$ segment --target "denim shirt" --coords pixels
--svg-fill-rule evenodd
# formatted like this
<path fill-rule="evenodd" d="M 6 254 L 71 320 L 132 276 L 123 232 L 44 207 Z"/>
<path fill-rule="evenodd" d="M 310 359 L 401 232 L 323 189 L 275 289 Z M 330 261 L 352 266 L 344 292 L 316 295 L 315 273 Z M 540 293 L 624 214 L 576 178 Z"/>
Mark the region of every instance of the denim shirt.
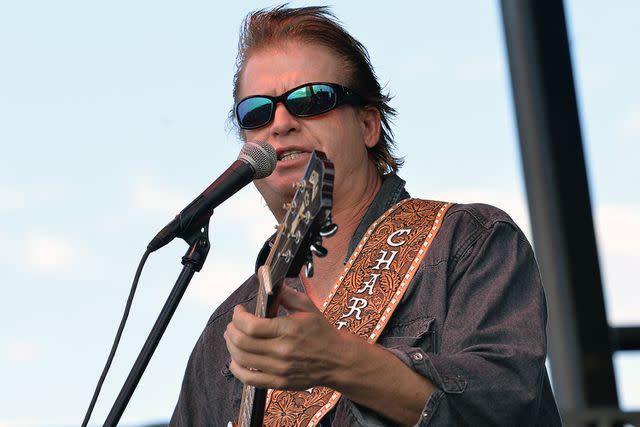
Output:
<path fill-rule="evenodd" d="M 438 234 L 393 316 L 377 344 L 387 348 L 408 366 L 431 381 L 437 387 L 426 402 L 417 426 L 555 426 L 561 423 L 545 366 L 546 350 L 546 302 L 533 252 L 523 233 L 505 213 L 492 206 L 480 204 L 456 204 L 449 209 Z M 212 315 L 189 359 L 178 402 L 171 420 L 171 426 L 222 426 L 237 418 L 243 385 L 229 370 L 230 357 L 222 337 L 235 305 L 242 304 L 249 310 L 254 310 L 258 281 L 254 274 L 230 296 Z M 351 240 L 345 262 L 371 223 L 395 203 L 409 196 L 404 189 L 404 181 L 394 174 L 384 176 L 382 186 Z M 393 423 L 369 409 L 342 397 L 333 411 L 326 415 L 322 424 L 337 427 L 364 426 L 389 426 Z M 285 279 L 288 286 L 303 290 L 300 279 Z M 269 248 L 265 245 L 258 259 L 258 266 L 264 261 Z"/>

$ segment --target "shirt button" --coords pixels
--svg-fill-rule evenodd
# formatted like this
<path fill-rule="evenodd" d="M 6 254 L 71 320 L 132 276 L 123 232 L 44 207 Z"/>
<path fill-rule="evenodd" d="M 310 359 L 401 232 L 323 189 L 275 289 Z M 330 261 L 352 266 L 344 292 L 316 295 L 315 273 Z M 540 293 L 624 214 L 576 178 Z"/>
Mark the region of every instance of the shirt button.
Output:
<path fill-rule="evenodd" d="M 420 361 L 424 358 L 423 357 L 422 353 L 418 352 L 417 352 L 412 355 L 412 356 L 415 361 Z"/>
<path fill-rule="evenodd" d="M 428 415 L 428 411 L 427 413 L 426 411 L 422 413 L 422 416 L 426 418 L 427 416 L 428 418 L 429 413 Z"/>

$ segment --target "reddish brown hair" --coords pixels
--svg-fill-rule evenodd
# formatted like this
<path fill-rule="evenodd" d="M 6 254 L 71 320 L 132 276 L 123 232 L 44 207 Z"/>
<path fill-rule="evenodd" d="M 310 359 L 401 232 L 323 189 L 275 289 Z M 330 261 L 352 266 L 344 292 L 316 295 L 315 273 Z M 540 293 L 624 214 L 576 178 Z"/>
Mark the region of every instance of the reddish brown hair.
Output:
<path fill-rule="evenodd" d="M 336 53 L 344 62 L 347 81 L 346 85 L 364 98 L 366 107 L 374 107 L 380 112 L 381 120 L 380 137 L 377 144 L 369 150 L 369 156 L 374 162 L 381 175 L 398 169 L 404 161 L 392 153 L 395 145 L 390 124 L 396 112 L 389 104 L 390 96 L 382 93 L 382 89 L 377 79 L 366 48 L 346 31 L 327 7 L 321 6 L 294 8 L 280 6 L 270 9 L 263 9 L 250 13 L 243 21 L 240 34 L 233 91 L 234 101 L 238 102 L 239 79 L 247 60 L 253 51 L 279 43 L 295 40 L 322 45 Z M 231 113 L 235 126 L 235 115 Z"/>

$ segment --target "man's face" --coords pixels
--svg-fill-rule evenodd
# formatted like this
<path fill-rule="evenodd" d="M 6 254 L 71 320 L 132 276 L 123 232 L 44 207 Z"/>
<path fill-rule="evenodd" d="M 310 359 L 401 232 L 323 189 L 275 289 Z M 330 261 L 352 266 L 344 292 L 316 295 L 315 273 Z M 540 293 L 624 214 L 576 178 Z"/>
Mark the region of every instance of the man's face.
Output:
<path fill-rule="evenodd" d="M 318 116 L 301 118 L 291 115 L 282 104 L 278 102 L 273 121 L 262 128 L 244 131 L 246 141 L 266 141 L 275 148 L 278 156 L 276 170 L 268 177 L 254 182 L 277 219 L 283 215 L 282 204 L 291 200 L 295 191 L 292 186 L 302 178 L 311 150 L 322 150 L 335 165 L 334 202 L 349 194 L 349 180 L 362 175 L 371 166 L 366 147 L 377 144 L 369 134 L 364 117 L 372 112 L 361 108 L 345 105 Z M 263 95 L 278 96 L 290 89 L 311 82 L 328 82 L 346 85 L 346 79 L 341 71 L 344 67 L 338 57 L 326 47 L 298 42 L 287 43 L 256 51 L 249 56 L 239 81 L 239 99 L 253 95 Z"/>

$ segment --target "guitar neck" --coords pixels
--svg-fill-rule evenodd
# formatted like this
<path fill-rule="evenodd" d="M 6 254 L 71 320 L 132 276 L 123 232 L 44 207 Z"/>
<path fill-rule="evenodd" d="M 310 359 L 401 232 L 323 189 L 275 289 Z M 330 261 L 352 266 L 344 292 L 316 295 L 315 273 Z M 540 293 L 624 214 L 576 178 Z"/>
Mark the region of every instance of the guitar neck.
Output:
<path fill-rule="evenodd" d="M 254 387 L 255 386 L 245 384 L 243 388 L 242 398 L 237 427 L 261 427 L 263 422 L 267 390 Z M 261 266 L 258 272 L 259 283 L 255 314 L 256 317 L 267 318 L 271 318 L 277 315 L 277 299 L 283 278 L 278 279 L 277 286 L 273 286 L 269 270 L 266 266 Z"/>
<path fill-rule="evenodd" d="M 267 389 L 258 389 L 253 386 L 245 385 L 243 389 L 242 400 L 238 421 L 235 427 L 262 427 L 263 423 L 264 413 L 266 401 Z"/>

